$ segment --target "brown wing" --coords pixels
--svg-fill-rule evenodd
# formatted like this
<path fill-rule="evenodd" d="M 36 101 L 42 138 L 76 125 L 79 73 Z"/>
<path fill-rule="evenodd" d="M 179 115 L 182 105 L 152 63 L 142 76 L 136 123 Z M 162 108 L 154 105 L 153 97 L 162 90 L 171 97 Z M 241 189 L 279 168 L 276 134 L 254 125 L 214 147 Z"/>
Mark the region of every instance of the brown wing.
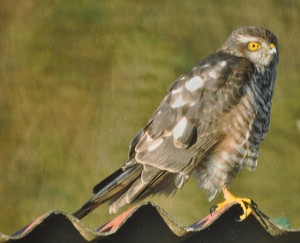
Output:
<path fill-rule="evenodd" d="M 252 78 L 254 72 L 254 68 L 250 62 L 246 59 L 224 54 L 219 52 L 210 56 L 193 69 L 192 71 L 181 77 L 172 84 L 167 94 L 156 111 L 150 119 L 146 127 L 141 131 L 137 135 L 133 140 L 130 147 L 130 157 L 135 157 L 137 162 L 162 170 L 174 173 L 183 173 L 190 163 L 195 163 L 205 156 L 208 151 L 224 137 L 223 128 L 224 118 L 235 106 L 244 95 L 245 86 Z"/>
<path fill-rule="evenodd" d="M 154 193 L 160 193 L 169 194 L 184 185 L 193 170 L 226 135 L 224 129 L 228 125 L 230 113 L 244 96 L 246 88 L 251 86 L 249 82 L 253 81 L 254 67 L 247 59 L 241 58 L 219 52 L 210 56 L 185 75 L 181 77 L 172 84 L 168 93 L 150 119 L 146 127 L 140 131 L 132 141 L 129 150 L 130 159 L 123 167 L 124 172 L 133 167 L 143 165 L 140 178 L 136 179 L 133 183 L 110 207 L 110 212 L 115 212 L 126 204 Z"/>
<path fill-rule="evenodd" d="M 226 136 L 224 126 L 227 126 L 231 112 L 244 96 L 246 88 L 252 86 L 248 83 L 253 79 L 254 68 L 248 60 L 219 52 L 210 56 L 185 75 L 181 77 L 172 84 L 167 94 L 149 121 L 146 127 L 141 130 L 131 142 L 129 150 L 129 160 L 122 168 L 95 186 L 94 191 L 95 195 L 80 209 L 73 214 L 80 218 L 87 214 L 99 205 L 109 200 L 113 201 L 110 207 L 110 212 L 116 212 L 125 205 L 154 193 L 163 193 L 168 194 L 184 185 L 193 170 L 210 152 Z"/>

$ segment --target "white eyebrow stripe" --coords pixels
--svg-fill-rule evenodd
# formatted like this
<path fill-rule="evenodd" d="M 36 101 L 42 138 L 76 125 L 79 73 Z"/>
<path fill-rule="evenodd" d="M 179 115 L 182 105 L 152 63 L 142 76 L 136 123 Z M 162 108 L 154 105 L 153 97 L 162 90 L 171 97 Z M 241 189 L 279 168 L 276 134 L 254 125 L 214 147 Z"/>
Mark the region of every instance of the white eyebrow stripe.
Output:
<path fill-rule="evenodd" d="M 245 43 L 252 42 L 256 42 L 259 40 L 256 38 L 251 36 L 239 35 L 238 34 L 237 38 L 240 42 Z"/>

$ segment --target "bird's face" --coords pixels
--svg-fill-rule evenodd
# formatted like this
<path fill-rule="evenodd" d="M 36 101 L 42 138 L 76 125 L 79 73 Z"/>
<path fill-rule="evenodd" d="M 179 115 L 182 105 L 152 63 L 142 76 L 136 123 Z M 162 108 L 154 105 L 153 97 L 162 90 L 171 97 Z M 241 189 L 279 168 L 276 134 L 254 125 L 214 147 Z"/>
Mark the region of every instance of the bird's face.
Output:
<path fill-rule="evenodd" d="M 264 39 L 257 37 L 248 36 L 240 35 L 241 36 L 237 36 L 238 46 L 238 51 L 240 55 L 246 57 L 251 60 L 254 64 L 261 66 L 269 66 L 272 60 L 276 59 L 277 57 L 277 50 L 275 44 Z"/>
<path fill-rule="evenodd" d="M 269 31 L 263 28 L 255 27 L 243 27 L 232 33 L 223 46 L 222 49 L 235 55 L 248 58 L 252 62 L 259 67 L 263 67 L 268 66 L 272 63 L 278 64 L 278 55 L 277 40 L 275 36 Z"/>

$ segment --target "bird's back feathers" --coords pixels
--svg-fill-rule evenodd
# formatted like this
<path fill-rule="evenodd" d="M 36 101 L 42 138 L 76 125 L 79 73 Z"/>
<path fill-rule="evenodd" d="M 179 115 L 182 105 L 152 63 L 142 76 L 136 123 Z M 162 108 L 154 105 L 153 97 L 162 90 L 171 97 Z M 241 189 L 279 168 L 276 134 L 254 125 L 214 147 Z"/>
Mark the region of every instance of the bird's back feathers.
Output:
<path fill-rule="evenodd" d="M 221 187 L 228 186 L 236 174 L 244 165 L 255 167 L 258 151 L 258 146 L 264 137 L 268 127 L 270 103 L 273 90 L 275 76 L 274 71 L 279 56 L 275 56 L 269 67 L 257 68 L 256 64 L 246 57 L 240 55 L 245 45 L 235 46 L 239 38 L 243 40 L 247 39 L 247 31 L 244 27 L 242 31 L 234 32 L 232 38 L 227 40 L 224 47 L 206 58 L 190 71 L 176 80 L 170 87 L 166 95 L 143 129 L 133 138 L 129 148 L 129 159 L 124 166 L 108 177 L 94 187 L 94 196 L 73 215 L 81 218 L 103 203 L 111 200 L 110 212 L 116 212 L 122 207 L 139 199 L 143 199 L 151 194 L 163 193 L 167 195 L 183 187 L 195 168 L 201 185 L 211 194 L 210 200 L 214 197 Z M 263 30 L 259 40 L 270 32 Z M 267 107 L 264 112 L 259 112 L 263 109 L 266 101 Z M 264 122 L 268 124 L 260 130 Z M 248 33 L 254 32 L 252 26 Z M 275 39 L 273 46 L 278 43 Z M 272 35 L 270 40 L 276 38 Z M 266 63 L 267 58 L 261 63 Z M 238 51 L 238 55 L 233 54 Z M 272 50 L 273 55 L 276 51 Z M 243 33 L 245 37 L 241 37 Z"/>
<path fill-rule="evenodd" d="M 203 61 L 194 69 L 174 82 L 169 91 L 157 110 L 150 119 L 146 127 L 141 130 L 131 142 L 129 153 L 130 158 L 124 166 L 95 186 L 93 191 L 94 195 L 82 208 L 75 212 L 74 216 L 81 218 L 98 206 L 108 201 L 113 201 L 109 212 L 115 212 L 120 208 L 134 200 L 141 199 L 153 193 L 162 193 L 169 194 L 183 186 L 196 166 L 216 144 L 220 142 L 224 135 L 220 121 L 234 106 L 243 95 L 243 88 L 245 84 L 242 70 L 244 70 L 246 65 L 252 66 L 243 59 L 224 54 L 216 53 Z M 230 74 L 231 79 L 223 79 Z"/>

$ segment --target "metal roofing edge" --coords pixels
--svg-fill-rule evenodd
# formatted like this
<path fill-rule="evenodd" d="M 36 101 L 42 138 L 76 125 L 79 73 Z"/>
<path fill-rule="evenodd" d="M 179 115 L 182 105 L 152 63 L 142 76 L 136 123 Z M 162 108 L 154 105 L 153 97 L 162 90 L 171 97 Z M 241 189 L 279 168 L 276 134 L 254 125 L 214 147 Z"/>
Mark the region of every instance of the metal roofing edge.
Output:
<path fill-rule="evenodd" d="M 109 222 L 96 229 L 92 229 L 73 216 L 64 212 L 56 211 L 49 212 L 39 217 L 29 224 L 11 235 L 5 235 L 0 233 L 0 242 L 14 242 L 18 243 L 23 242 L 70 242 L 74 243 L 97 242 L 183 242 L 251 242 L 255 241 L 262 242 L 300 242 L 300 229 L 287 229 L 276 224 L 256 207 L 250 216 L 243 221 L 239 222 L 236 220 L 241 213 L 241 209 L 239 205 L 235 204 L 229 205 L 222 210 L 213 212 L 197 222 L 187 227 L 182 225 L 177 222 L 165 211 L 158 206 L 152 203 L 143 203 L 124 212 Z"/>

